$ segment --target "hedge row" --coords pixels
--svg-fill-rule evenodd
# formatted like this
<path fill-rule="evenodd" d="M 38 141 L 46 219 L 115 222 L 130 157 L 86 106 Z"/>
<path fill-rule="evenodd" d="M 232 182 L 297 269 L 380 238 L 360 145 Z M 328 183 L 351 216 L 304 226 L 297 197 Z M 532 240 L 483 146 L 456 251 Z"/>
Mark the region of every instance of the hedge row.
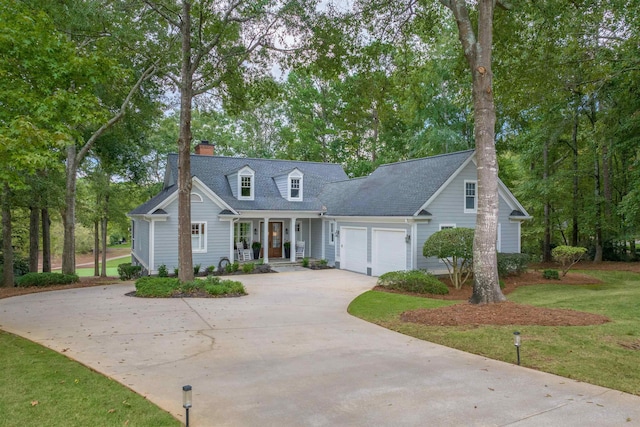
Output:
<path fill-rule="evenodd" d="M 79 281 L 78 275 L 74 274 L 69 275 L 60 273 L 27 273 L 19 278 L 16 284 L 20 287 L 38 286 L 40 287 L 75 283 Z"/>

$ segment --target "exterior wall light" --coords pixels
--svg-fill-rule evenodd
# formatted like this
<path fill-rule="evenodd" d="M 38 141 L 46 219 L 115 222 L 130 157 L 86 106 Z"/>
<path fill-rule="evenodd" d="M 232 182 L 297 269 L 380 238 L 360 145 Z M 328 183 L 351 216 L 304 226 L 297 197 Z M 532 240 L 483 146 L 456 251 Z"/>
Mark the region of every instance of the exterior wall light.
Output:
<path fill-rule="evenodd" d="M 406 243 L 410 243 L 411 239 L 411 235 L 409 234 L 408 233 L 405 237 L 405 239 Z"/>
<path fill-rule="evenodd" d="M 516 331 L 512 334 L 514 334 L 514 346 L 516 347 L 517 361 L 517 365 L 520 365 L 520 353 L 521 337 L 520 332 Z"/>
<path fill-rule="evenodd" d="M 189 427 L 189 410 L 192 406 L 192 389 L 191 385 L 186 385 L 182 387 L 183 395 L 183 407 L 185 408 L 186 412 L 186 427 Z"/>

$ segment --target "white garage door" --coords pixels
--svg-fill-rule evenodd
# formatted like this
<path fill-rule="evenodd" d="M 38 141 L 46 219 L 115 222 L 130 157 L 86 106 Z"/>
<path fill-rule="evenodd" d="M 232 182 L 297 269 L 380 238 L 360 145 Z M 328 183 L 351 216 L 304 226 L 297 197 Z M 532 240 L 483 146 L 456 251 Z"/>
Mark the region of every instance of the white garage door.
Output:
<path fill-rule="evenodd" d="M 341 269 L 367 274 L 367 229 L 342 227 L 340 228 Z"/>
<path fill-rule="evenodd" d="M 407 245 L 405 239 L 405 230 L 374 230 L 372 242 L 372 276 L 379 276 L 390 271 L 395 271 L 406 270 L 406 259 Z"/>

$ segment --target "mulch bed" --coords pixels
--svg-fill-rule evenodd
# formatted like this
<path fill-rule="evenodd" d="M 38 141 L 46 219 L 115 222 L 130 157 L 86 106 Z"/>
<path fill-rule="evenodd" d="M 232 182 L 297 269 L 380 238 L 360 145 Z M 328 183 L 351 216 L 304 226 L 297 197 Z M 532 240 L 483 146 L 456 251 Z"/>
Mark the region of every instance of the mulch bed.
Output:
<path fill-rule="evenodd" d="M 441 280 L 447 284 L 449 289 L 449 295 L 436 295 L 412 294 L 413 295 L 437 299 L 465 301 L 451 306 L 434 309 L 419 309 L 402 313 L 401 320 L 408 322 L 417 323 L 434 326 L 467 326 L 490 325 L 529 325 L 552 326 L 581 326 L 602 324 L 611 321 L 607 317 L 595 314 L 565 309 L 551 309 L 514 303 L 509 301 L 495 304 L 477 305 L 467 303 L 472 294 L 472 286 L 469 282 L 459 290 L 455 289 L 447 278 Z M 503 293 L 507 295 L 518 287 L 539 284 L 552 284 L 573 285 L 596 284 L 603 282 L 586 274 L 570 272 L 560 280 L 544 279 L 541 271 L 529 271 L 521 275 L 509 277 L 504 280 L 505 286 Z M 388 290 L 377 285 L 374 290 L 396 293 L 408 293 Z"/>

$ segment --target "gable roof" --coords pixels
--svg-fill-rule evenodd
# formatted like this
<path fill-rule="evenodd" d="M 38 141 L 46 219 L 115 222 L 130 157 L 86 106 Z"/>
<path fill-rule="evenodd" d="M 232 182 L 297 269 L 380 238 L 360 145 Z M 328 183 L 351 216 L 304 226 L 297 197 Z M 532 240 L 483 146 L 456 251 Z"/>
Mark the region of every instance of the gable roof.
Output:
<path fill-rule="evenodd" d="M 242 158 L 215 156 L 191 155 L 191 176 L 196 177 L 225 203 L 236 211 L 249 210 L 317 211 L 323 211 L 323 205 L 317 196 L 329 182 L 344 180 L 348 178 L 341 165 L 326 163 L 268 159 Z M 177 188 L 178 164 L 178 154 L 169 154 L 165 179 L 165 187 L 161 193 L 149 201 L 130 212 L 130 214 L 145 214 L 168 198 Z M 288 201 L 282 197 L 273 178 L 288 173 L 296 169 L 300 170 L 305 178 L 303 201 Z M 227 176 L 239 171 L 246 167 L 251 168 L 254 172 L 254 200 L 239 200 L 233 195 Z"/>
<path fill-rule="evenodd" d="M 443 185 L 452 176 L 474 156 L 474 149 L 460 152 L 452 153 L 382 165 L 367 177 L 329 184 L 321 194 L 321 198 L 327 207 L 327 214 L 337 216 L 414 216 L 422 211 L 424 203 L 432 197 Z"/>

